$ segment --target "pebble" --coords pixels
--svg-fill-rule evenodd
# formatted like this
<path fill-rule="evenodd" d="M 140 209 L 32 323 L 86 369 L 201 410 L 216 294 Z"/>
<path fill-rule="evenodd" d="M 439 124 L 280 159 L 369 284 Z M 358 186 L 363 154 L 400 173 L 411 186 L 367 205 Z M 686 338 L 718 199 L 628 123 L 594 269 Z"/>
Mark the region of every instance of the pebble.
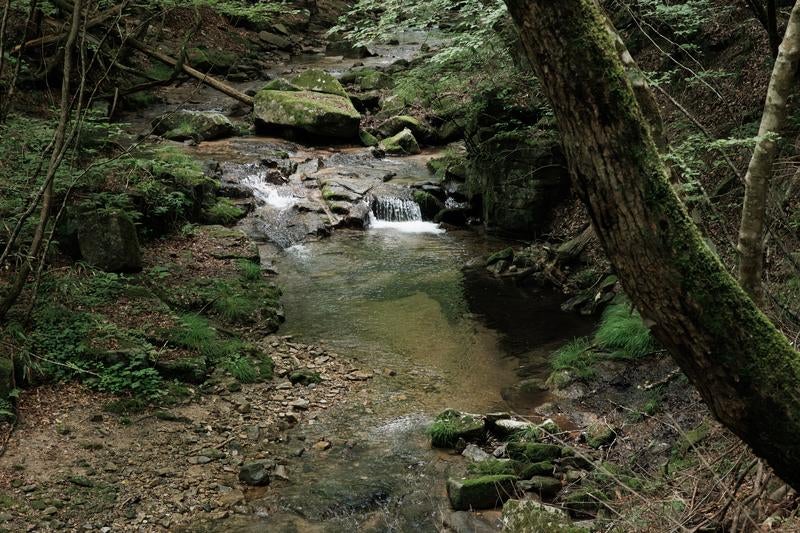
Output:
<path fill-rule="evenodd" d="M 302 399 L 298 399 L 290 401 L 289 404 L 293 409 L 300 410 L 308 410 L 310 403 L 308 400 L 300 398 Z"/>
<path fill-rule="evenodd" d="M 313 445 L 314 450 L 323 451 L 327 450 L 331 448 L 331 442 L 325 440 L 322 440 L 317 442 Z"/>

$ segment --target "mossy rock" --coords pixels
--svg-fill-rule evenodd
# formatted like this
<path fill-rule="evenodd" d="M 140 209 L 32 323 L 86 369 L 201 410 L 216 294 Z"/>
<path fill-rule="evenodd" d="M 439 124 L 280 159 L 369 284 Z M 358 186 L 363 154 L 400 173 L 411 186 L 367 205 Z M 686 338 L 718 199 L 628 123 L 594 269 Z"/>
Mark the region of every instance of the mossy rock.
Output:
<path fill-rule="evenodd" d="M 516 476 L 508 475 L 489 475 L 479 477 L 463 479 L 447 479 L 447 493 L 453 510 L 469 510 L 492 509 L 497 507 L 516 494 L 515 487 Z"/>
<path fill-rule="evenodd" d="M 579 489 L 563 497 L 561 501 L 564 508 L 574 515 L 591 515 L 595 513 L 604 506 L 602 502 L 609 500 L 609 496 L 602 491 L 597 489 Z"/>
<path fill-rule="evenodd" d="M 552 461 L 561 457 L 563 453 L 563 447 L 551 444 L 537 443 L 527 443 L 509 442 L 507 446 L 507 452 L 510 458 L 522 461 L 533 463 L 548 461 Z"/>
<path fill-rule="evenodd" d="M 304 90 L 347 97 L 347 93 L 338 80 L 328 73 L 319 69 L 309 69 L 292 79 L 290 83 Z"/>
<path fill-rule="evenodd" d="M 613 442 L 617 435 L 614 428 L 606 424 L 596 424 L 589 427 L 586 433 L 586 443 L 591 447 L 597 449 Z"/>
<path fill-rule="evenodd" d="M 514 257 L 514 251 L 512 247 L 508 247 L 492 254 L 487 258 L 486 265 L 490 266 L 497 262 L 501 260 L 512 262 Z"/>
<path fill-rule="evenodd" d="M 284 78 L 277 78 L 270 81 L 262 88 L 262 90 L 285 91 L 301 91 L 302 89 L 296 85 L 289 81 Z"/>
<path fill-rule="evenodd" d="M 362 144 L 367 147 L 378 146 L 379 142 L 378 138 L 373 135 L 369 132 L 363 129 L 359 129 L 359 138 Z"/>
<path fill-rule="evenodd" d="M 550 500 L 554 498 L 562 489 L 562 485 L 559 480 L 549 476 L 532 476 L 530 479 L 518 482 L 517 487 L 525 491 L 535 493 L 543 499 Z"/>
<path fill-rule="evenodd" d="M 291 372 L 288 377 L 289 381 L 293 384 L 307 385 L 319 383 L 321 382 L 321 377 L 319 373 L 308 369 L 298 369 Z"/>
<path fill-rule="evenodd" d="M 257 129 L 271 131 L 284 129 L 302 133 L 310 136 L 345 141 L 353 140 L 357 137 L 361 117 L 347 97 L 311 91 L 284 91 L 262 90 L 256 95 L 253 112 L 254 121 Z"/>
<path fill-rule="evenodd" d="M 210 49 L 197 47 L 187 51 L 187 58 L 190 64 L 195 68 L 202 71 L 209 71 L 213 73 L 225 73 L 235 65 L 238 60 L 238 56 L 234 53 L 219 48 Z"/>
<path fill-rule="evenodd" d="M 176 379 L 183 382 L 197 384 L 204 382 L 208 373 L 208 365 L 205 357 L 201 356 L 192 357 L 163 361 L 156 361 L 155 367 L 159 374 L 168 379 Z"/>
<path fill-rule="evenodd" d="M 482 417 L 475 415 L 460 412 L 449 408 L 438 415 L 429 429 L 428 432 L 431 437 L 431 443 L 433 447 L 442 448 L 454 448 L 460 439 L 467 441 L 481 440 L 485 434 L 485 423 Z"/>
<path fill-rule="evenodd" d="M 392 137 L 386 138 L 378 145 L 386 154 L 393 155 L 410 155 L 419 154 L 421 151 L 416 139 L 411 131 L 406 128 Z"/>
<path fill-rule="evenodd" d="M 212 140 L 226 137 L 236 134 L 236 129 L 227 117 L 221 113 L 205 111 L 179 110 L 177 111 L 163 114 L 152 121 L 153 130 L 155 134 L 160 135 L 170 140 L 181 141 L 190 139 L 201 140 Z"/>
<path fill-rule="evenodd" d="M 420 207 L 421 213 L 424 220 L 432 220 L 436 215 L 439 212 L 444 208 L 444 204 L 437 198 L 426 191 L 418 190 L 413 192 L 413 199 Z"/>
<path fill-rule="evenodd" d="M 416 138 L 425 143 L 432 144 L 435 142 L 435 136 L 432 128 L 417 118 L 407 115 L 398 115 L 388 119 L 379 125 L 377 129 L 381 137 L 385 138 L 393 136 L 408 128 Z"/>
<path fill-rule="evenodd" d="M 554 464 L 549 461 L 542 461 L 534 463 L 529 463 L 512 460 L 512 463 L 514 467 L 514 473 L 521 479 L 526 480 L 536 476 L 552 476 L 554 472 L 555 468 Z"/>
<path fill-rule="evenodd" d="M 363 91 L 369 91 L 387 89 L 391 89 L 394 84 L 391 76 L 371 68 L 359 68 L 346 72 L 340 79 L 341 83 L 351 85 L 355 85 Z"/>
<path fill-rule="evenodd" d="M 81 254 L 88 263 L 95 267 L 108 272 L 139 272 L 142 268 L 142 256 L 136 229 L 132 221 L 123 213 L 111 213 L 84 216 L 79 222 L 78 239 Z"/>

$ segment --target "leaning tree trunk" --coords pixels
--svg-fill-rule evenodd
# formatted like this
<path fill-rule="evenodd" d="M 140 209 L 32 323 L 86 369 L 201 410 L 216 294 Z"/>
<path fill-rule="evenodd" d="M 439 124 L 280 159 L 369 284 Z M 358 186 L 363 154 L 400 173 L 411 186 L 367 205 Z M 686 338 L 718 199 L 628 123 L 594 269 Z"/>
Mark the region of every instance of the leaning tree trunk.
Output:
<path fill-rule="evenodd" d="M 763 273 L 764 237 L 767 201 L 774 161 L 778 149 L 776 136 L 781 133 L 785 125 L 787 101 L 795 85 L 795 76 L 800 58 L 800 1 L 794 7 L 772 71 L 759 130 L 759 136 L 745 178 L 745 193 L 738 240 L 738 249 L 740 254 L 739 277 L 743 287 L 760 305 L 763 297 L 762 277 Z"/>
<path fill-rule="evenodd" d="M 797 490 L 800 485 L 800 355 L 752 302 L 707 246 L 670 185 L 651 132 L 605 26 L 605 17 L 594 0 L 505 0 L 520 30 L 525 50 L 554 109 L 576 190 L 588 208 L 597 236 L 616 269 L 626 291 L 653 331 L 697 388 L 714 414 L 771 464 L 780 475 Z"/>

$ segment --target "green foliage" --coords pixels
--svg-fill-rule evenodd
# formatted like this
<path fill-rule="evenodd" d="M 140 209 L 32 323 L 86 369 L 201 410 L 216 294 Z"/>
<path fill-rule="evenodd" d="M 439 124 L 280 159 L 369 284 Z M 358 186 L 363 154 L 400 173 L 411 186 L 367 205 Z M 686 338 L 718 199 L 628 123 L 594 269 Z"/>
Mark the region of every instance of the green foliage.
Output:
<path fill-rule="evenodd" d="M 249 2 L 245 0 L 160 0 L 156 3 L 165 8 L 198 8 L 202 7 L 209 8 L 234 20 L 244 20 L 253 23 L 267 23 L 279 21 L 284 17 L 297 14 L 308 10 L 300 10 L 282 1 L 271 1 Z"/>
<path fill-rule="evenodd" d="M 254 383 L 259 381 L 260 373 L 249 358 L 245 357 L 234 357 L 227 360 L 223 363 L 224 368 L 235 378 L 242 383 Z"/>
<path fill-rule="evenodd" d="M 628 303 L 616 303 L 609 306 L 603 314 L 600 325 L 595 334 L 594 340 L 598 347 L 622 358 L 634 358 L 646 355 L 654 351 L 657 347 L 650 330 L 646 327 L 639 314 Z"/>
<path fill-rule="evenodd" d="M 242 259 L 237 262 L 237 265 L 241 273 L 242 278 L 246 281 L 258 281 L 262 279 L 262 273 L 260 264 L 246 259 Z"/>
<path fill-rule="evenodd" d="M 219 338 L 216 331 L 210 325 L 208 320 L 196 314 L 181 315 L 181 325 L 170 333 L 170 339 L 174 344 L 194 350 L 205 356 L 213 362 L 217 362 L 236 357 L 242 353 L 243 345 L 239 340 L 224 340 Z"/>
<path fill-rule="evenodd" d="M 206 210 L 205 215 L 209 222 L 221 224 L 225 225 L 232 224 L 245 215 L 245 211 L 236 205 L 228 198 L 219 198 L 214 205 L 213 205 Z"/>
<path fill-rule="evenodd" d="M 437 443 L 450 443 L 454 444 L 459 431 L 460 427 L 457 423 L 448 419 L 436 419 L 426 432 L 431 438 L 432 442 Z M 452 444 L 448 444 L 449 447 Z"/>
<path fill-rule="evenodd" d="M 252 299 L 240 294 L 230 294 L 232 295 L 221 296 L 213 302 L 212 307 L 217 314 L 226 321 L 232 323 L 238 323 L 246 321 L 251 318 L 258 308 L 258 303 Z"/>
<path fill-rule="evenodd" d="M 637 5 L 640 10 L 640 15 L 649 22 L 668 30 L 671 35 L 684 41 L 696 36 L 708 24 L 713 13 L 711 9 L 719 9 L 711 4 L 710 0 L 684 0 L 679 2 L 668 0 L 638 0 Z"/>
<path fill-rule="evenodd" d="M 512 475 L 516 474 L 513 462 L 509 460 L 487 459 L 487 460 L 470 463 L 467 468 L 467 469 L 470 474 L 482 476 L 491 475 Z"/>
<path fill-rule="evenodd" d="M 568 370 L 574 373 L 578 378 L 587 379 L 594 377 L 597 374 L 593 367 L 596 357 L 592 351 L 592 344 L 588 338 L 577 338 L 569 342 L 554 353 L 551 359 L 551 365 L 554 370 Z"/>

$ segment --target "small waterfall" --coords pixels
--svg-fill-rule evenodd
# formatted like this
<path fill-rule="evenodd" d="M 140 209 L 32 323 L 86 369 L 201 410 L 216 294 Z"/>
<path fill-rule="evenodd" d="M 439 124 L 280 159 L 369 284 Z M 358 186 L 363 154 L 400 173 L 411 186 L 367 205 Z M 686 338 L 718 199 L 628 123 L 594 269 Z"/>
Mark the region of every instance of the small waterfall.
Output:
<path fill-rule="evenodd" d="M 388 198 L 382 197 L 375 200 L 373 207 L 373 211 L 376 219 L 381 221 L 394 222 L 402 222 L 421 221 L 422 217 L 421 210 L 418 204 L 412 200 L 404 199 L 393 197 Z"/>

